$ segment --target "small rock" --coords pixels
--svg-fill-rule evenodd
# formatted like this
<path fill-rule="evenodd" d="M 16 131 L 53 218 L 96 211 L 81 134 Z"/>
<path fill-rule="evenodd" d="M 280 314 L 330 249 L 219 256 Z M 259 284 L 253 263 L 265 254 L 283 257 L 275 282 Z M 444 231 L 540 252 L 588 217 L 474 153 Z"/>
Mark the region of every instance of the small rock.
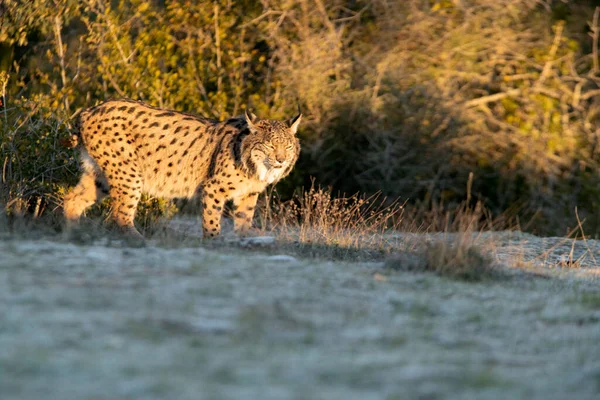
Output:
<path fill-rule="evenodd" d="M 268 236 L 259 236 L 255 237 L 240 238 L 240 245 L 244 247 L 264 247 L 272 245 L 275 243 L 275 238 Z"/>
<path fill-rule="evenodd" d="M 267 257 L 266 256 L 267 261 L 280 262 L 295 262 L 299 261 L 294 257 L 289 255 L 275 255 Z"/>

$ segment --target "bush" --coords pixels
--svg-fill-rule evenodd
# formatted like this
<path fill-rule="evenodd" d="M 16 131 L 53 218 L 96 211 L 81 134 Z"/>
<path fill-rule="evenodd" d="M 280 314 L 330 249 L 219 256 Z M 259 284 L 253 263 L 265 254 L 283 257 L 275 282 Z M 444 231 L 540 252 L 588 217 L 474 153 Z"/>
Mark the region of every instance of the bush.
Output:
<path fill-rule="evenodd" d="M 2 188 L 0 194 L 8 212 L 20 214 L 30 212 L 39 217 L 46 208 L 53 209 L 60 205 L 62 196 L 68 186 L 77 183 L 78 167 L 74 151 L 63 144 L 71 137 L 63 116 L 56 115 L 55 111 L 38 105 L 34 101 L 18 102 L 11 111 L 6 113 L 4 123 L 0 127 L 0 158 L 2 162 Z"/>

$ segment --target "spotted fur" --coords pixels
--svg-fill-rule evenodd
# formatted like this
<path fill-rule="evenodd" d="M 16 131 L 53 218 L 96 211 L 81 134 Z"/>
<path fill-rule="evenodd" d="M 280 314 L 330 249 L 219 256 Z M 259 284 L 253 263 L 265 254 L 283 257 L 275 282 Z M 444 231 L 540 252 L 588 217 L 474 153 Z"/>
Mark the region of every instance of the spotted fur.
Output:
<path fill-rule="evenodd" d="M 64 197 L 64 216 L 70 221 L 77 220 L 87 208 L 107 195 L 112 199 L 112 217 L 118 225 L 139 236 L 133 222 L 138 202 L 142 193 L 165 198 L 189 198 L 200 194 L 203 207 L 203 231 L 205 236 L 219 236 L 222 212 L 226 201 L 233 200 L 235 230 L 242 233 L 250 229 L 258 195 L 270 184 L 275 183 L 290 173 L 299 155 L 300 147 L 296 132 L 301 119 L 301 113 L 290 121 L 262 120 L 250 113 L 221 122 L 193 115 L 152 107 L 143 103 L 116 99 L 85 110 L 80 115 L 79 130 L 83 174 L 78 185 Z"/>

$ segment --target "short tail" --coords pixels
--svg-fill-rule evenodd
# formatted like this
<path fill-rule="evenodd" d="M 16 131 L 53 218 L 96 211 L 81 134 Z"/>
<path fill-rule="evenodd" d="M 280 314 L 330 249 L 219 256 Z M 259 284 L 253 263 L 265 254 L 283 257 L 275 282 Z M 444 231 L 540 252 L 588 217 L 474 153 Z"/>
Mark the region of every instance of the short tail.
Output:
<path fill-rule="evenodd" d="M 78 146 L 81 142 L 80 135 L 81 125 L 81 121 L 80 114 L 83 109 L 78 109 L 71 117 L 69 122 L 67 123 L 67 127 L 70 134 L 66 137 L 60 139 L 60 144 L 65 147 L 70 148 L 74 148 Z"/>

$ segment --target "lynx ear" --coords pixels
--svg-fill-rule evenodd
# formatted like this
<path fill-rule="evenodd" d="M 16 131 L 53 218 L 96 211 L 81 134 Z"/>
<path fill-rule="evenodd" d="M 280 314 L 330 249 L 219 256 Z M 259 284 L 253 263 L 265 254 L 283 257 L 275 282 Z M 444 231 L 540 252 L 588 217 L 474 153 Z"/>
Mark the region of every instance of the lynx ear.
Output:
<path fill-rule="evenodd" d="M 288 123 L 292 132 L 292 133 L 296 134 L 297 130 L 298 127 L 302 117 L 302 115 L 300 112 L 297 116 L 288 121 Z"/>
<path fill-rule="evenodd" d="M 245 114 L 245 118 L 247 123 L 250 128 L 254 128 L 255 121 L 256 122 L 258 119 L 258 117 L 247 109 L 246 108 Z"/>

